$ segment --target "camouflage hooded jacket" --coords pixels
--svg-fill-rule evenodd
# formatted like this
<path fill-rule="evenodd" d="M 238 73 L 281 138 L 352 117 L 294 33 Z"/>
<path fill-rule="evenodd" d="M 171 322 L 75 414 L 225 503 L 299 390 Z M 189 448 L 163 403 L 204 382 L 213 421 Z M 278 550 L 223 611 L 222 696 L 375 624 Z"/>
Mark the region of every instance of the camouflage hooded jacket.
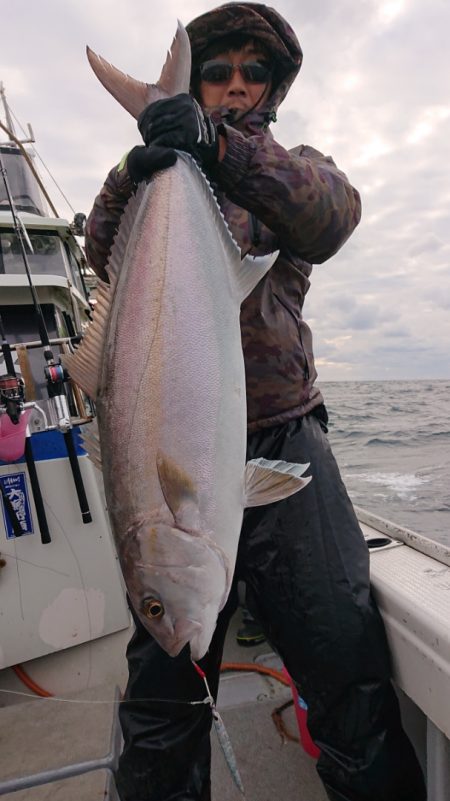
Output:
<path fill-rule="evenodd" d="M 207 109 L 228 142 L 225 157 L 210 173 L 223 212 L 233 234 L 244 254 L 260 255 L 279 249 L 278 260 L 241 306 L 241 329 L 246 372 L 249 431 L 272 426 L 306 414 L 323 402 L 320 391 L 314 384 L 317 375 L 314 364 L 311 331 L 301 316 L 313 263 L 322 263 L 336 253 L 358 224 L 360 216 L 360 197 L 332 160 L 311 147 L 302 144 L 288 152 L 274 140 L 268 126 L 301 67 L 302 52 L 294 32 L 276 11 L 262 4 L 233 2 L 219 7 L 197 18 L 187 26 L 192 48 L 193 70 L 201 60 L 206 47 L 224 35 L 238 31 L 262 41 L 273 55 L 276 67 L 274 92 L 265 104 L 238 121 L 231 119 L 229 109 Z M 111 170 L 88 218 L 86 247 L 89 263 L 101 278 L 106 278 L 105 265 L 122 212 L 133 190 L 126 168 Z"/>

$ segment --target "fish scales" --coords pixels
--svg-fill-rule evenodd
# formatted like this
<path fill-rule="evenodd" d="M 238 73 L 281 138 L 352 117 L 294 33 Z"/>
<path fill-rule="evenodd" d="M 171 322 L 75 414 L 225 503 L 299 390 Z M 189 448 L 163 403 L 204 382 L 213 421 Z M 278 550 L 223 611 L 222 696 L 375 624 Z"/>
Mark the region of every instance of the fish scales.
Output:
<path fill-rule="evenodd" d="M 128 245 L 116 294 L 105 354 L 102 383 L 97 402 L 101 441 L 108 443 L 103 471 L 109 508 L 120 551 L 127 547 L 127 533 L 134 518 L 145 518 L 150 523 L 167 506 L 155 465 L 159 451 L 174 461 L 189 475 L 199 492 L 199 509 L 203 530 L 214 533 L 215 542 L 224 550 L 224 563 L 232 570 L 242 518 L 246 435 L 245 379 L 239 325 L 239 299 L 230 282 L 229 252 L 233 250 L 237 270 L 240 266 L 240 251 L 223 240 L 211 226 L 210 189 L 194 164 L 180 157 L 174 168 L 160 173 L 142 194 L 133 241 Z M 224 235 L 231 238 L 218 214 Z"/>
<path fill-rule="evenodd" d="M 176 164 L 141 183 L 123 215 L 107 267 L 110 285 L 100 283 L 93 321 L 77 354 L 64 358 L 72 378 L 96 400 L 99 445 L 92 430 L 85 438 L 94 462 L 102 468 L 111 526 L 129 596 L 141 622 L 172 657 L 188 644 L 194 661 L 205 655 L 231 586 L 244 508 L 277 501 L 306 486 L 310 479 L 301 477 L 308 466 L 255 459 L 246 466 L 246 407 L 245 374 L 239 321 L 240 305 L 275 261 L 277 254 L 257 259 L 242 256 L 229 231 L 207 180 L 190 155 L 179 153 Z M 151 100 L 188 90 L 190 49 L 186 31 L 180 25 L 157 85 L 148 85 L 124 75 L 88 49 L 89 62 L 105 87 L 135 116 Z"/>

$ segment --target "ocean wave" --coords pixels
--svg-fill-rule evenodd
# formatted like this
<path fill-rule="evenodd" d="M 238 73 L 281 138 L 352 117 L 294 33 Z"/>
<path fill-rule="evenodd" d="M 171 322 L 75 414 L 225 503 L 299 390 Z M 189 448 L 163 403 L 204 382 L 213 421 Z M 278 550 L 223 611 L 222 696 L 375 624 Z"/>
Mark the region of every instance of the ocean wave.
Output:
<path fill-rule="evenodd" d="M 446 442 L 450 437 L 450 431 L 445 431 L 413 432 L 406 430 L 402 432 L 386 432 L 385 435 L 381 435 L 367 438 L 363 446 L 379 446 L 426 447 L 427 443 L 435 445 Z M 349 435 L 345 434 L 341 435 L 342 439 L 349 439 L 352 437 L 360 439 L 364 436 L 367 436 L 367 432 L 358 434 L 357 432 L 352 431 Z"/>
<path fill-rule="evenodd" d="M 415 496 L 415 493 L 419 487 L 432 481 L 431 477 L 419 476 L 417 474 L 393 472 L 370 472 L 359 474 L 359 479 L 368 483 L 384 486 L 402 498 L 410 497 L 412 500 Z"/>
<path fill-rule="evenodd" d="M 345 439 L 367 437 L 367 432 L 363 430 L 354 429 L 352 430 L 345 430 L 341 432 L 341 436 Z"/>
<path fill-rule="evenodd" d="M 326 383 L 324 397 L 330 415 L 329 440 L 350 495 L 359 506 L 450 545 L 450 381 L 427 381 L 344 382 Z"/>
<path fill-rule="evenodd" d="M 402 437 L 397 436 L 393 435 L 394 438 L 391 439 L 383 437 L 375 437 L 368 440 L 365 444 L 367 446 L 380 445 L 397 446 L 401 444 L 410 444 L 402 441 Z"/>

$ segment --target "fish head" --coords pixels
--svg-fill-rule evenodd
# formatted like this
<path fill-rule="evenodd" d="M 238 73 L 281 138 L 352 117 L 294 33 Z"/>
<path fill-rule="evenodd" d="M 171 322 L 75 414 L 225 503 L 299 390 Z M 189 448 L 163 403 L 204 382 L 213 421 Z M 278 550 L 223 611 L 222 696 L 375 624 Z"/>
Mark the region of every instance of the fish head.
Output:
<path fill-rule="evenodd" d="M 196 660 L 202 658 L 208 649 L 215 629 L 218 614 L 225 602 L 229 590 L 230 576 L 227 557 L 206 533 L 199 531 L 186 532 L 173 524 L 160 521 L 143 521 L 134 527 L 132 535 L 133 546 L 128 548 L 126 557 L 121 559 L 124 576 L 132 605 L 142 624 L 170 656 L 177 656 L 189 642 L 192 658 Z"/>

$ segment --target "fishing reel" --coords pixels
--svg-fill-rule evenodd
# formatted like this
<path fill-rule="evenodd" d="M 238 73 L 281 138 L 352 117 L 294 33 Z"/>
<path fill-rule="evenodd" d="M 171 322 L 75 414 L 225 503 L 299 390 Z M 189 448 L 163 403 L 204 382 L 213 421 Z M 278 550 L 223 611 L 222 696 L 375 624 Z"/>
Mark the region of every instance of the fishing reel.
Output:
<path fill-rule="evenodd" d="M 0 413 L 6 413 L 14 425 L 18 424 L 21 412 L 22 412 L 24 403 L 24 380 L 19 376 L 7 374 L 0 376 Z"/>
<path fill-rule="evenodd" d="M 57 426 L 60 431 L 64 432 L 68 432 L 71 427 L 70 413 L 66 394 L 64 384 L 68 377 L 67 372 L 61 364 L 54 361 L 50 350 L 45 352 L 52 358 L 48 358 L 47 365 L 44 370 L 47 384 L 48 395 L 52 403 L 56 416 Z"/>
<path fill-rule="evenodd" d="M 67 380 L 67 373 L 60 363 L 55 363 L 52 358 L 52 361 L 47 363 L 44 371 L 50 398 L 60 393 L 61 395 L 63 383 Z"/>

